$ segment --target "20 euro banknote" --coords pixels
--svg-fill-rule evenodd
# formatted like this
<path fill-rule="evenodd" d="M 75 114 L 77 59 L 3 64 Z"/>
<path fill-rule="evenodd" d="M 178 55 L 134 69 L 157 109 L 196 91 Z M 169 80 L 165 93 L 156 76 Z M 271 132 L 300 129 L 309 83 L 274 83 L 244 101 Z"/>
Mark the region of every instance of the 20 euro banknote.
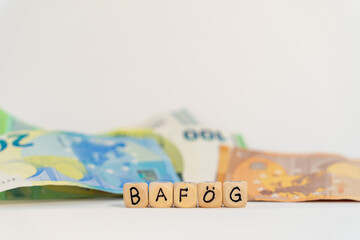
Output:
<path fill-rule="evenodd" d="M 231 181 L 244 180 L 248 182 L 248 200 L 273 201 L 291 202 L 302 201 L 327 200 L 353 200 L 360 201 L 360 161 L 350 160 L 342 156 L 334 154 L 288 154 L 272 153 L 260 151 L 246 150 L 238 148 L 231 149 L 226 146 L 222 146 L 219 165 L 218 176 L 218 181 Z"/>
<path fill-rule="evenodd" d="M 168 157 L 153 139 L 145 139 L 126 137 L 114 137 L 96 136 L 65 132 L 56 132 L 36 130 L 13 132 L 0 136 L 0 192 L 20 187 L 52 185 L 67 186 L 75 186 L 90 189 L 99 190 L 111 193 L 122 193 L 123 186 L 126 182 L 179 181 L 177 176 Z"/>

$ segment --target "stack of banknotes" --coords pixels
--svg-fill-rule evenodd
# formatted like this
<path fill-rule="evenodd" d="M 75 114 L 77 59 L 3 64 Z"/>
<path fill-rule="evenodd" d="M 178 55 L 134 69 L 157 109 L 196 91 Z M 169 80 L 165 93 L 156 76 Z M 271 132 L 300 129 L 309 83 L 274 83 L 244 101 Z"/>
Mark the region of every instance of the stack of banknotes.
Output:
<path fill-rule="evenodd" d="M 247 148 L 241 135 L 203 125 L 191 114 L 186 109 L 155 115 L 130 128 L 116 129 L 112 131 L 91 135 L 81 133 L 47 130 L 21 121 L 0 109 L 0 200 L 29 199 L 52 199 L 106 197 L 121 197 L 123 186 L 126 182 L 179 181 L 195 182 L 204 181 L 233 181 L 244 180 L 248 182 L 248 200 L 253 201 L 276 201 L 285 202 L 327 200 L 351 200 L 360 201 L 360 161 L 333 154 L 285 154 L 251 150 Z"/>
<path fill-rule="evenodd" d="M 123 186 L 126 182 L 177 181 L 198 181 L 215 180 L 217 173 L 220 145 L 245 148 L 243 138 L 237 134 L 232 134 L 216 129 L 203 126 L 186 110 L 182 110 L 156 115 L 130 129 L 120 129 L 96 135 L 92 135 L 70 132 L 44 130 L 39 127 L 24 123 L 11 115 L 0 109 L 0 199 L 38 199 L 61 198 L 96 197 L 116 197 L 121 195 Z"/>

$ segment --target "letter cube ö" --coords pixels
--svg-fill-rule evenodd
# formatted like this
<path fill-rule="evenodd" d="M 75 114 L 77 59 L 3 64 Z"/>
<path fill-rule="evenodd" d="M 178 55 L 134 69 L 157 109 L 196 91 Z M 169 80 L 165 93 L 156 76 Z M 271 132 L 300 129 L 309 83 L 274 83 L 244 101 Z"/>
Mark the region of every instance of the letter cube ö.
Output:
<path fill-rule="evenodd" d="M 149 202 L 151 207 L 158 208 L 167 208 L 172 207 L 173 203 L 173 183 L 169 182 L 151 182 L 149 186 Z"/>
<path fill-rule="evenodd" d="M 221 207 L 222 205 L 222 186 L 221 182 L 202 182 L 197 184 L 198 198 L 198 202 L 200 207 L 208 208 L 212 208 Z"/>
<path fill-rule="evenodd" d="M 174 203 L 175 207 L 184 208 L 193 208 L 197 206 L 197 185 L 196 183 L 178 182 L 174 184 Z"/>
<path fill-rule="evenodd" d="M 148 199 L 148 185 L 145 183 L 125 183 L 123 189 L 123 195 L 125 206 L 131 208 L 145 208 L 147 207 L 149 202 Z"/>
<path fill-rule="evenodd" d="M 223 200 L 224 206 L 229 207 L 236 208 L 245 207 L 247 203 L 247 182 L 245 181 L 231 181 L 229 182 L 224 182 L 223 185 Z"/>

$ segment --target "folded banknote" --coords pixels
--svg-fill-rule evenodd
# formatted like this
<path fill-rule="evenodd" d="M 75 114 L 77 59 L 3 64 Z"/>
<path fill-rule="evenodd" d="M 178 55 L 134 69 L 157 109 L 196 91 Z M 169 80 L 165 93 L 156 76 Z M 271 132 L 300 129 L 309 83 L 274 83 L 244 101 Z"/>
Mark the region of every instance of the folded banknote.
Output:
<path fill-rule="evenodd" d="M 31 131 L 24 131 L 12 132 L 0 136 L 0 192 L 21 187 L 52 185 L 65 186 L 73 186 L 113 193 L 122 193 L 123 185 L 127 182 L 176 181 L 180 180 L 176 174 L 168 157 L 153 139 L 122 137 L 113 137 L 86 135 L 74 133 L 35 130 Z"/>
<path fill-rule="evenodd" d="M 220 159 L 218 171 L 218 181 L 233 181 L 244 180 L 248 182 L 248 200 L 271 201 L 289 202 L 323 200 L 353 200 L 360 201 L 360 161 L 350 160 L 342 156 L 333 154 L 285 154 L 246 150 L 238 148 L 231 149 L 226 146 L 221 146 L 220 151 Z"/>
<path fill-rule="evenodd" d="M 141 130 L 138 132 L 155 138 L 170 158 L 178 175 L 185 181 L 212 181 L 216 179 L 217 168 L 219 159 L 219 145 L 225 145 L 232 147 L 245 147 L 244 141 L 241 135 L 231 133 L 218 129 L 205 126 L 201 124 L 186 110 L 180 110 L 156 115 L 141 123 L 138 126 L 149 131 Z M 120 136 L 124 134 L 124 130 L 110 132 L 109 134 L 113 136 Z"/>
<path fill-rule="evenodd" d="M 217 171 L 219 148 L 220 144 L 232 147 L 239 147 L 244 148 L 245 144 L 241 135 L 232 133 L 219 129 L 204 126 L 188 111 L 184 109 L 158 114 L 150 117 L 141 123 L 133 126 L 137 128 L 120 129 L 99 135 L 104 135 L 118 137 L 130 136 L 143 138 L 143 137 L 155 139 L 169 157 L 177 174 L 182 180 L 189 181 L 204 181 L 215 180 Z M 26 124 L 7 113 L 0 110 L 0 128 L 5 132 L 17 130 L 37 128 L 31 125 Z"/>

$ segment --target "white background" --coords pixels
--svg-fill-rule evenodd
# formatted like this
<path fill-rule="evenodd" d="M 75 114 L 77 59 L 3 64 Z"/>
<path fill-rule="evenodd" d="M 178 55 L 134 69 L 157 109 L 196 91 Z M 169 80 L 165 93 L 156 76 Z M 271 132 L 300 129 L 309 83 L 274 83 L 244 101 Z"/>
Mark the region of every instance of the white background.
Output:
<path fill-rule="evenodd" d="M 277 0 L 225 1 L 195 0 L 169 1 L 150 0 L 86 1 L 14 1 L 0 0 L 0 107 L 26 121 L 45 128 L 95 132 L 134 125 L 154 113 L 186 107 L 205 124 L 243 133 L 248 145 L 253 148 L 276 151 L 307 152 L 319 151 L 334 152 L 360 158 L 360 108 L 360 1 L 305 0 L 301 1 Z M 76 236 L 101 237 L 90 233 L 99 226 L 104 227 L 110 236 L 121 238 L 123 229 L 132 229 L 144 237 L 143 227 L 148 233 L 159 234 L 158 228 L 170 229 L 160 224 L 154 226 L 148 213 L 170 218 L 167 224 L 185 225 L 177 229 L 186 231 L 186 226 L 199 231 L 193 235 L 218 236 L 220 230 L 229 230 L 226 224 L 234 224 L 231 234 L 253 233 L 257 236 L 287 237 L 312 236 L 334 238 L 358 234 L 359 205 L 355 203 L 254 204 L 243 212 L 220 209 L 211 211 L 189 210 L 190 216 L 179 210 L 147 210 L 134 212 L 120 208 L 114 210 L 106 200 L 63 206 L 60 204 L 40 205 L 38 210 L 33 204 L 2 206 L 11 219 L 8 223 L 1 217 L 1 229 L 18 229 L 17 233 L 27 237 L 32 228 L 49 235 L 52 223 L 46 220 L 65 219 L 74 233 L 78 221 L 89 221 L 80 225 L 81 235 L 65 235 L 69 238 Z M 107 225 L 99 225 L 108 214 L 114 223 Z M 228 220 L 224 222 L 210 222 L 217 217 Z M 195 218 L 201 224 L 198 229 L 193 221 L 187 219 Z M 58 229 L 57 237 L 66 233 Z M 22 219 L 18 227 L 14 228 L 18 219 Z M 93 203 L 100 209 L 93 212 Z M 139 221 L 139 230 L 133 226 Z M 132 220 L 125 222 L 123 215 Z"/>
<path fill-rule="evenodd" d="M 325 239 L 347 240 L 351 239 L 358 240 L 360 232 L 359 226 L 360 204 L 356 203 L 340 203 L 324 202 L 302 203 L 271 203 L 249 202 L 246 208 L 217 208 L 213 209 L 197 208 L 187 209 L 173 208 L 161 209 L 157 208 L 135 209 L 125 208 L 121 200 L 106 200 L 71 201 L 24 203 L 1 205 L 0 221 L 1 239 L 14 239 L 25 240 L 30 239 L 41 240 L 88 239 L 104 240 L 113 239 L 122 240 L 143 239 L 156 240 L 161 239 L 172 240 L 205 239 L 228 240 L 255 239 L 266 240 L 270 239 L 299 240 L 313 240 Z"/>

